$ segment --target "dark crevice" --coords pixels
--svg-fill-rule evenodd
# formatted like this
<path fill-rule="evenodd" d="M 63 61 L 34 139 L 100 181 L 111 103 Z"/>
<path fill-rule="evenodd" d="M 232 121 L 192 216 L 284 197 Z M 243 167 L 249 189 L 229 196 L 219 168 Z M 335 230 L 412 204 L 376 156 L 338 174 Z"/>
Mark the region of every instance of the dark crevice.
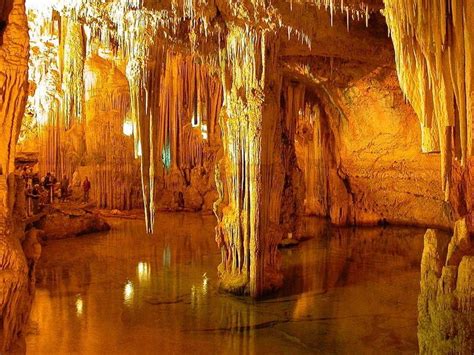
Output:
<path fill-rule="evenodd" d="M 0 46 L 3 45 L 3 35 L 7 26 L 8 22 L 8 17 L 13 7 L 13 0 L 3 0 L 0 4 Z"/>

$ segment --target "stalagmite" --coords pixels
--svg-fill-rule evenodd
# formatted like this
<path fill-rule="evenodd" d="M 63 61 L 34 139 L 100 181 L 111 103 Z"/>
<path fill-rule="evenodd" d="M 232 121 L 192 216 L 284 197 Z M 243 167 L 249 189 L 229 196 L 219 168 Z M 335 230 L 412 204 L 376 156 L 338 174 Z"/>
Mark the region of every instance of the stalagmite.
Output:
<path fill-rule="evenodd" d="M 421 264 L 421 271 L 420 294 L 418 298 L 418 337 L 420 353 L 424 354 L 441 353 L 455 353 L 466 354 L 474 352 L 474 320 L 472 316 L 474 312 L 474 284 L 472 279 L 474 270 L 474 246 L 469 234 L 465 220 L 460 220 L 455 224 L 453 238 L 447 238 L 442 232 L 429 229 L 424 236 L 424 246 Z"/>
<path fill-rule="evenodd" d="M 76 121 L 80 123 L 83 119 L 84 93 L 84 75 L 85 53 L 83 31 L 81 24 L 73 19 L 68 19 L 63 16 L 61 24 L 61 46 L 64 48 L 63 51 L 68 54 L 64 56 L 63 68 L 60 68 L 62 75 L 62 79 L 63 97 L 62 102 L 64 123 L 66 128 L 70 128 Z"/>

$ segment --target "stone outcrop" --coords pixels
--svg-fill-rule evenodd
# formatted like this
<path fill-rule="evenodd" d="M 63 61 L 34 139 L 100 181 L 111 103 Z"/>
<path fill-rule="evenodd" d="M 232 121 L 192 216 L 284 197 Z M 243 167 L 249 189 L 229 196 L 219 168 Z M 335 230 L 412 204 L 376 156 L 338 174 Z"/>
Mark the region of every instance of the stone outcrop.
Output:
<path fill-rule="evenodd" d="M 416 116 L 410 106 L 404 103 L 402 93 L 398 86 L 395 71 L 390 68 L 368 65 L 361 69 L 362 63 L 350 63 L 334 60 L 332 75 L 330 62 L 313 60 L 303 62 L 297 61 L 287 66 L 288 74 L 305 82 L 291 85 L 284 94 L 292 99 L 293 110 L 286 112 L 289 121 L 297 120 L 296 145 L 297 163 L 304 176 L 305 193 L 304 210 L 306 214 L 328 216 L 334 224 L 374 225 L 380 223 L 449 227 L 453 224 L 451 208 L 444 200 L 441 185 L 441 178 L 438 172 L 439 156 L 422 154 L 419 147 L 421 136 Z M 327 92 L 321 93 L 323 87 Z"/>
<path fill-rule="evenodd" d="M 446 354 L 471 354 L 474 350 L 474 241 L 467 228 L 466 219 L 456 222 L 454 233 L 450 241 L 446 235 L 438 231 L 429 229 L 425 234 L 423 255 L 421 265 L 421 291 L 418 300 L 418 334 L 420 353 L 425 354 L 441 353 Z"/>
<path fill-rule="evenodd" d="M 34 225 L 43 232 L 43 238 L 47 240 L 61 239 L 79 236 L 86 234 L 111 230 L 109 224 L 101 217 L 98 214 L 92 213 L 86 210 L 77 208 L 70 208 L 68 209 L 62 208 L 52 209 L 39 221 Z"/>

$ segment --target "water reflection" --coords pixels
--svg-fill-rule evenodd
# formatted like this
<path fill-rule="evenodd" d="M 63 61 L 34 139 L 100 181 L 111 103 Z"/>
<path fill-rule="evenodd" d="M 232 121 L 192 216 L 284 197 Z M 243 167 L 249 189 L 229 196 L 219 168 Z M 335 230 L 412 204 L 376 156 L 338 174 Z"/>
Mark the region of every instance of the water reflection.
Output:
<path fill-rule="evenodd" d="M 214 240 L 214 218 L 187 214 L 166 214 L 158 217 L 156 235 L 150 238 L 143 233 L 143 223 L 136 221 L 115 221 L 111 233 L 84 238 L 51 242 L 45 249 L 44 255 L 38 266 L 38 294 L 32 313 L 32 320 L 38 323 L 39 334 L 27 337 L 28 350 L 32 353 L 156 353 L 177 353 L 300 353 L 329 352 L 333 353 L 400 352 L 417 352 L 417 298 L 419 290 L 419 270 L 424 230 L 402 229 L 331 229 L 325 224 L 310 218 L 306 224 L 306 234 L 315 237 L 301 244 L 298 248 L 282 252 L 285 286 L 275 297 L 258 302 L 218 293 L 216 268 L 221 259 Z M 78 293 L 82 297 L 81 317 L 77 317 L 78 309 L 75 298 Z M 77 250 L 72 256 L 69 250 Z"/>
<path fill-rule="evenodd" d="M 149 282 L 150 278 L 151 268 L 150 269 L 150 264 L 146 262 L 139 262 L 137 266 L 137 274 L 140 284 L 144 283 Z"/>
<path fill-rule="evenodd" d="M 127 281 L 127 283 L 125 284 L 123 293 L 124 297 L 124 304 L 129 305 L 131 305 L 133 301 L 134 291 L 134 287 L 132 282 L 131 281 Z"/>
<path fill-rule="evenodd" d="M 75 303 L 77 316 L 79 317 L 82 316 L 83 310 L 83 302 L 82 298 L 80 294 L 79 293 L 76 297 L 76 301 Z"/>

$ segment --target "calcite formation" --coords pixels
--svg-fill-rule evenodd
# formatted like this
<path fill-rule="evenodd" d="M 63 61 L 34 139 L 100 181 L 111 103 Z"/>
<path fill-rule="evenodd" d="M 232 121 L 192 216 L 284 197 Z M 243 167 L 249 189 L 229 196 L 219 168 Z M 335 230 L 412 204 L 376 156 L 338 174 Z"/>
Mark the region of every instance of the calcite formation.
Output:
<path fill-rule="evenodd" d="M 25 252 L 22 247 L 21 241 L 24 237 L 24 230 L 20 222 L 14 223 L 13 219 L 14 215 L 21 214 L 20 209 L 16 210 L 16 192 L 14 174 L 14 162 L 16 143 L 20 130 L 21 122 L 28 93 L 28 33 L 24 2 L 20 0 L 10 0 L 2 3 L 0 7 L 0 18 L 1 22 L 0 33 L 0 349 L 2 353 L 7 349 L 18 339 L 28 319 L 34 292 L 34 265 L 38 255 L 30 252 L 34 236 L 29 236 L 25 241 Z"/>
<path fill-rule="evenodd" d="M 434 173 L 436 164 L 445 164 L 446 158 L 420 154 L 420 141 L 425 152 L 433 152 L 442 141 L 432 128 L 417 128 L 413 112 L 404 101 L 394 77 L 391 47 L 378 11 L 384 7 L 382 1 L 298 1 L 269 3 L 258 1 L 161 2 L 145 1 L 63 1 L 56 3 L 30 4 L 30 20 L 33 48 L 31 78 L 38 83 L 29 106 L 38 123 L 36 138 L 22 141 L 24 151 L 36 139 L 44 155 L 41 169 L 71 176 L 76 170 L 93 178 L 92 194 L 100 207 L 126 209 L 144 205 L 148 231 L 152 232 L 154 215 L 161 209 L 208 210 L 212 205 L 218 219 L 216 238 L 223 254 L 221 273 L 226 288 L 258 295 L 280 284 L 276 246 L 283 234 L 295 231 L 297 215 L 308 214 L 326 216 L 339 225 L 391 223 L 448 226 L 468 212 L 470 186 L 467 165 L 453 163 L 451 203 L 443 201 L 442 191 L 447 180 Z M 404 4 L 387 1 L 384 11 L 393 39 L 401 87 L 421 118 L 421 112 L 409 88 L 425 86 L 407 84 L 416 74 L 402 76 L 402 60 L 409 61 L 416 43 L 401 37 L 417 15 L 402 17 Z M 135 187 L 141 178 L 141 190 Z"/>
<path fill-rule="evenodd" d="M 395 49 L 397 69 L 401 87 L 417 113 L 422 129 L 422 147 L 425 152 L 441 152 L 442 185 L 446 200 L 450 200 L 457 218 L 470 214 L 469 223 L 472 224 L 472 164 L 473 144 L 472 127 L 474 100 L 474 48 L 473 44 L 474 32 L 474 9 L 470 1 L 426 1 L 386 0 L 384 12 Z"/>
<path fill-rule="evenodd" d="M 281 146 L 281 138 L 277 136 L 279 122 L 275 118 L 279 115 L 281 78 L 277 69 L 278 41 L 269 31 L 261 33 L 249 31 L 243 33 L 241 28 L 231 28 L 227 38 L 226 51 L 223 65 L 229 65 L 232 71 L 223 71 L 225 76 L 222 81 L 226 83 L 224 98 L 226 104 L 221 116 L 221 126 L 223 130 L 224 156 L 219 165 L 219 176 L 223 178 L 225 186 L 221 187 L 220 196 L 221 203 L 215 205 L 218 222 L 216 239 L 223 252 L 223 259 L 220 270 L 225 286 L 232 289 L 242 290 L 256 296 L 282 283 L 278 272 L 277 245 L 282 236 L 276 227 L 279 223 L 284 176 L 282 169 L 278 169 L 278 150 Z"/>
<path fill-rule="evenodd" d="M 60 209 L 53 209 L 44 217 L 34 224 L 43 233 L 44 239 L 49 240 L 69 238 L 96 232 L 101 232 L 110 230 L 109 224 L 98 215 L 87 210 L 74 208 L 64 208 Z"/>
<path fill-rule="evenodd" d="M 426 233 L 424 239 L 424 247 L 421 265 L 421 291 L 418 300 L 418 336 L 421 354 L 444 353 L 451 353 L 470 354 L 474 349 L 474 282 L 473 278 L 474 266 L 474 244 L 467 228 L 466 220 L 462 219 L 456 223 L 453 235 L 450 241 L 444 234 L 438 231 L 429 229 Z"/>
<path fill-rule="evenodd" d="M 153 232 L 155 214 L 161 210 L 213 210 L 217 217 L 216 240 L 223 257 L 219 268 L 223 288 L 257 297 L 281 285 L 277 246 L 283 235 L 297 231 L 299 215 L 321 215 L 340 225 L 393 223 L 451 228 L 456 220 L 466 217 L 468 230 L 472 230 L 472 25 L 472 10 L 467 1 L 410 1 L 406 0 L 364 1 L 350 0 L 234 1 L 73 0 L 28 2 L 31 48 L 29 80 L 32 84 L 18 148 L 39 151 L 41 172 L 92 178 L 92 197 L 101 208 L 130 209 L 144 205 L 147 232 Z M 13 105 L 17 112 L 3 114 L 15 128 L 1 165 L 9 174 L 23 105 Z M 26 88 L 26 61 L 17 84 L 24 89 L 15 91 L 24 104 Z M 404 103 L 404 94 L 414 108 Z M 387 39 L 386 24 L 392 41 Z"/>

